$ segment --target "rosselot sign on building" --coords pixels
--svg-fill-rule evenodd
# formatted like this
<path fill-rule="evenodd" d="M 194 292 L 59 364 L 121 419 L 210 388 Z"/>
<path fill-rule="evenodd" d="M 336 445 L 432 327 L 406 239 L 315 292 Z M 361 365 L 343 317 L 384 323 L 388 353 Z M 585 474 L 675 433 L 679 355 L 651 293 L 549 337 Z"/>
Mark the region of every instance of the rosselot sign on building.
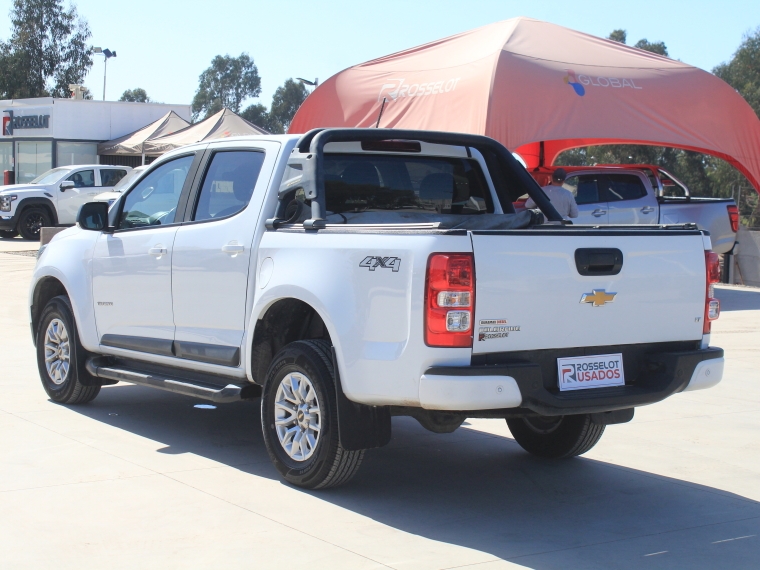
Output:
<path fill-rule="evenodd" d="M 7 110 L 3 112 L 2 136 L 13 136 L 14 130 L 27 129 L 48 129 L 50 126 L 50 114 L 14 115 L 14 111 Z"/>

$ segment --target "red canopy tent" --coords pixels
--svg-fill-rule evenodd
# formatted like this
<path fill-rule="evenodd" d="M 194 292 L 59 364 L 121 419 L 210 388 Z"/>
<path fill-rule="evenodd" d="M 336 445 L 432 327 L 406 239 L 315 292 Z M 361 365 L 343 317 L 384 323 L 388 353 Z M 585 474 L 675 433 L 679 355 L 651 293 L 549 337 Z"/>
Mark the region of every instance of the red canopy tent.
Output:
<path fill-rule="evenodd" d="M 743 98 L 722 80 L 698 68 L 659 55 L 541 21 L 516 17 L 347 68 L 324 82 L 305 101 L 291 123 L 290 132 L 299 134 L 315 127 L 379 127 L 463 132 L 491 136 L 522 156 L 529 168 L 552 164 L 561 151 L 586 145 L 625 143 L 670 146 L 716 155 L 734 165 L 760 192 L 760 120 Z"/>

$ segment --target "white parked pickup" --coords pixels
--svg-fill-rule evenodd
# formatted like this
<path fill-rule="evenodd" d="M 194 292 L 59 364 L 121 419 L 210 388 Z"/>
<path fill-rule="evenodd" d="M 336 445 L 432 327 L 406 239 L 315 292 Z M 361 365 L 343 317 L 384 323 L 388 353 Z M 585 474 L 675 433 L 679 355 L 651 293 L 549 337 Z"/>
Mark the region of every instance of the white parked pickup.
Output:
<path fill-rule="evenodd" d="M 39 239 L 41 227 L 74 225 L 80 206 L 94 200 L 98 195 L 111 189 L 132 170 L 129 166 L 75 165 L 55 168 L 44 173 L 27 184 L 0 186 L 0 237 L 10 238 L 20 234 L 26 239 Z"/>
<path fill-rule="evenodd" d="M 600 439 L 606 425 L 629 422 L 636 406 L 654 403 L 679 392 L 710 387 L 722 379 L 723 350 L 709 346 L 711 322 L 720 312 L 711 287 L 718 278 L 718 256 L 710 250 L 710 237 L 694 225 L 601 227 L 565 224 L 538 185 L 502 145 L 484 136 L 378 129 L 318 129 L 302 136 L 257 136 L 202 143 L 169 152 L 155 162 L 112 205 L 97 201 L 82 206 L 76 227 L 61 232 L 40 253 L 30 291 L 30 315 L 41 381 L 51 400 L 80 405 L 95 398 L 103 385 L 130 382 L 221 403 L 261 397 L 262 432 L 270 458 L 285 479 L 304 488 L 321 488 L 343 484 L 357 472 L 365 450 L 390 441 L 393 415 L 411 415 L 432 432 L 453 432 L 467 417 L 504 418 L 519 445 L 537 455 L 561 459 L 585 453 Z M 513 211 L 513 201 L 527 192 L 542 210 Z"/>
<path fill-rule="evenodd" d="M 709 232 L 713 251 L 720 254 L 731 252 L 734 246 L 739 224 L 738 207 L 732 198 L 692 197 L 687 186 L 666 170 L 656 165 L 596 165 L 585 167 L 561 167 L 567 171 L 567 178 L 563 186 L 572 193 L 578 206 L 579 217 L 571 221 L 576 224 L 611 225 L 639 224 L 646 225 L 695 223 L 699 228 Z M 559 167 L 553 166 L 530 171 L 534 178 L 542 185 L 549 184 L 549 176 Z M 515 205 L 519 209 L 525 204 L 522 200 Z"/>

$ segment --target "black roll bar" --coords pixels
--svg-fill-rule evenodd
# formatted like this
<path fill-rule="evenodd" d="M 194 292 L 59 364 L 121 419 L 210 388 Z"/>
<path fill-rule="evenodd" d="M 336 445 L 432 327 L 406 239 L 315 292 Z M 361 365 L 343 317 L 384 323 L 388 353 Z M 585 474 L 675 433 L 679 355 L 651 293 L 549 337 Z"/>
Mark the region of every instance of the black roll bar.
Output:
<path fill-rule="evenodd" d="M 303 163 L 304 175 L 302 179 L 311 181 L 310 188 L 305 188 L 306 195 L 312 202 L 312 219 L 304 222 L 305 227 L 314 229 L 324 226 L 325 196 L 324 151 L 325 145 L 331 142 L 352 142 L 394 140 L 410 140 L 431 143 L 476 148 L 488 160 L 489 155 L 495 159 L 502 172 L 514 175 L 549 221 L 559 221 L 563 220 L 542 189 L 532 177 L 502 144 L 492 138 L 480 135 L 431 131 L 367 128 L 338 128 L 334 129 L 313 129 L 302 136 L 296 144 L 296 148 L 301 155 L 307 155 Z"/>

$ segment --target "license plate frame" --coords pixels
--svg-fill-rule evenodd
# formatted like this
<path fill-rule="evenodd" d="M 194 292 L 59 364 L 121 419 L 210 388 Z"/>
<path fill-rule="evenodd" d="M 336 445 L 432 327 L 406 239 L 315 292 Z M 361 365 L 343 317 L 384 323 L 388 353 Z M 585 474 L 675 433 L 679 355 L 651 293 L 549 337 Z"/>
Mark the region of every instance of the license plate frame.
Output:
<path fill-rule="evenodd" d="M 610 387 L 623 386 L 625 382 L 622 353 L 594 355 L 557 358 L 558 380 L 558 385 L 560 392 Z"/>

